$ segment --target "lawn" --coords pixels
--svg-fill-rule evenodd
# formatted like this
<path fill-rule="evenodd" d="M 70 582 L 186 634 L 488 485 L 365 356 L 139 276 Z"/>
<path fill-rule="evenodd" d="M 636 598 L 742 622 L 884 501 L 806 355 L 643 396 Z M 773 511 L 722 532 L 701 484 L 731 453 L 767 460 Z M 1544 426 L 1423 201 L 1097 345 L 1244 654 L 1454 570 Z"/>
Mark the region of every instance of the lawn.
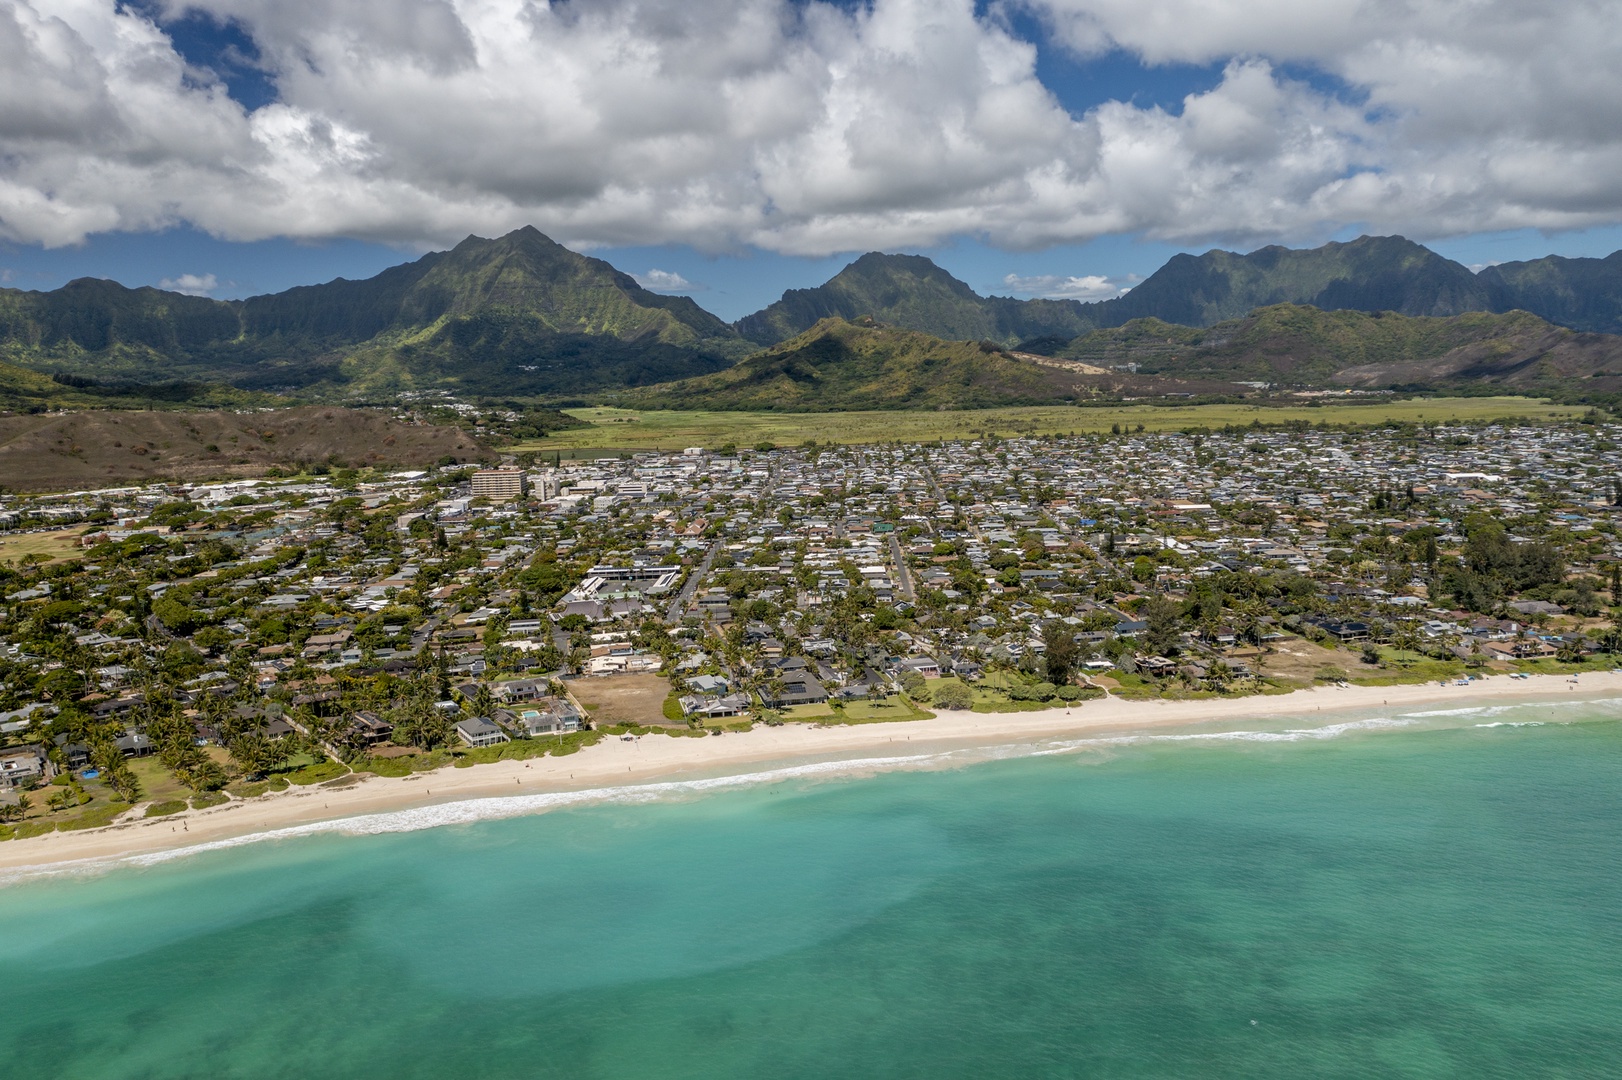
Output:
<path fill-rule="evenodd" d="M 823 722 L 870 723 L 921 720 L 931 718 L 934 714 L 920 710 L 898 696 L 878 701 L 852 701 L 841 710 L 835 710 L 832 718 Z"/>
<path fill-rule="evenodd" d="M 1461 660 L 1438 660 L 1413 651 L 1382 647 L 1379 650 L 1383 667 L 1375 667 L 1361 663 L 1360 654 L 1351 654 L 1341 663 L 1348 671 L 1348 681 L 1359 685 L 1380 686 L 1411 684 L 1453 679 L 1466 672 L 1466 665 Z"/>
<path fill-rule="evenodd" d="M 178 782 L 170 771 L 163 767 L 156 756 L 129 759 L 127 763 L 141 785 L 141 799 L 156 802 L 184 800 L 192 794 L 189 788 Z"/>
<path fill-rule="evenodd" d="M 55 786 L 45 786 L 28 794 L 33 805 L 24 821 L 12 827 L 12 835 L 20 837 L 39 835 L 57 830 L 68 831 L 103 827 L 130 808 L 130 804 L 119 801 L 107 794 L 102 794 L 107 790 L 94 782 L 84 785 L 95 796 L 91 802 L 64 810 L 51 810 L 47 804 L 48 798 L 62 789 Z"/>
<path fill-rule="evenodd" d="M 817 703 L 790 707 L 780 710 L 780 714 L 785 721 L 796 722 L 826 721 L 835 715 L 835 711 L 829 703 Z"/>
<path fill-rule="evenodd" d="M 1040 711 L 1055 707 L 1062 707 L 1066 704 L 1056 698 L 1047 702 L 1029 701 L 1016 701 L 1006 696 L 1005 691 L 1011 686 L 1037 682 L 1005 672 L 989 672 L 981 682 L 967 684 L 972 696 L 971 711 L 978 713 L 1006 713 L 1026 711 Z M 930 681 L 931 693 L 937 693 L 941 687 L 962 682 L 954 676 Z"/>
<path fill-rule="evenodd" d="M 45 532 L 20 533 L 0 537 L 0 563 L 19 562 L 27 555 L 43 555 L 50 561 L 60 561 L 79 557 L 82 551 L 79 545 L 79 538 L 87 531 L 87 527 L 81 526 L 75 528 Z"/>
<path fill-rule="evenodd" d="M 1265 406 L 1237 404 L 1184 406 L 1034 407 L 938 411 L 861 411 L 816 413 L 644 410 L 598 407 L 565 410 L 592 426 L 562 431 L 509 448 L 514 451 L 562 452 L 595 450 L 713 448 L 729 442 L 745 449 L 765 440 L 780 445 L 796 445 L 809 440 L 832 444 L 969 439 L 988 433 L 1005 436 L 1108 432 L 1113 424 L 1156 431 L 1307 420 L 1332 424 L 1373 424 L 1391 421 L 1485 421 L 1514 416 L 1540 420 L 1568 419 L 1583 413 L 1582 407 L 1555 405 L 1541 398 L 1493 397 L 1400 399 L 1356 404 Z"/>

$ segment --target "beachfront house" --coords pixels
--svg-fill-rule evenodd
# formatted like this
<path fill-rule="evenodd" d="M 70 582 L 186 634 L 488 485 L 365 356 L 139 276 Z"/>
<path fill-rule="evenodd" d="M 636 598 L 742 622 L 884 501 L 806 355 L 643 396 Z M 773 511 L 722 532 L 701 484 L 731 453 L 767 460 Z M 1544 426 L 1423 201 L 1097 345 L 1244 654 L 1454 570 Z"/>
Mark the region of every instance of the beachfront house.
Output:
<path fill-rule="evenodd" d="M 788 673 L 784 678 L 781 687 L 764 687 L 759 692 L 762 703 L 769 708 L 778 709 L 791 708 L 799 705 L 823 703 L 828 700 L 828 692 L 815 677 L 804 673 Z"/>
<path fill-rule="evenodd" d="M 352 714 L 350 723 L 344 735 L 350 744 L 368 748 L 391 740 L 393 732 L 393 725 L 380 717 L 377 713 L 367 710 L 360 710 Z"/>
<path fill-rule="evenodd" d="M 737 716 L 749 711 L 749 699 L 743 694 L 727 694 L 710 697 L 699 695 L 684 696 L 679 699 L 684 715 L 690 719 L 717 719 Z"/>
<path fill-rule="evenodd" d="M 573 703 L 566 698 L 547 697 L 534 702 L 531 706 L 515 710 L 497 710 L 494 718 L 503 726 L 527 738 L 534 738 L 572 733 L 580 730 L 583 725 L 583 717 Z"/>
<path fill-rule="evenodd" d="M 456 722 L 455 729 L 458 736 L 469 748 L 489 747 L 510 741 L 509 737 L 494 723 L 486 717 L 471 717 Z"/>
<path fill-rule="evenodd" d="M 49 767 L 45 749 L 37 745 L 24 745 L 0 750 L 0 789 L 10 789 L 28 786 L 47 778 Z"/>

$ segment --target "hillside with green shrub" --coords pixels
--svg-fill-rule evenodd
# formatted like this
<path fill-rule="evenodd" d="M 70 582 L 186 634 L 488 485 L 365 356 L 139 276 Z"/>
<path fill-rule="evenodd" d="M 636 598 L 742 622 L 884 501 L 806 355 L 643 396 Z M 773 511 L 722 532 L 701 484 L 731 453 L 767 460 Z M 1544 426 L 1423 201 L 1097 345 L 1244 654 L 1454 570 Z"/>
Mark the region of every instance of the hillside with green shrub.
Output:
<path fill-rule="evenodd" d="M 1377 387 L 1480 382 L 1532 388 L 1551 383 L 1581 381 L 1608 388 L 1612 372 L 1622 374 L 1622 337 L 1579 333 L 1552 325 L 1528 312 L 1472 313 L 1448 317 L 1415 317 L 1347 311 L 1328 311 L 1283 303 L 1205 328 L 1177 326 L 1155 319 L 1138 319 L 1119 327 L 1089 332 L 1052 351 L 1055 356 L 1110 368 L 1134 365 L 1140 375 L 1270 382 L 1286 386 L 1348 385 Z"/>
<path fill-rule="evenodd" d="M 869 319 L 859 323 L 827 317 L 809 330 L 718 373 L 659 386 L 624 398 L 643 407 L 797 411 L 843 409 L 960 408 L 1059 402 L 1079 396 L 1086 381 L 1067 371 L 1016 359 L 993 343 L 949 341 L 915 331 L 881 325 Z"/>

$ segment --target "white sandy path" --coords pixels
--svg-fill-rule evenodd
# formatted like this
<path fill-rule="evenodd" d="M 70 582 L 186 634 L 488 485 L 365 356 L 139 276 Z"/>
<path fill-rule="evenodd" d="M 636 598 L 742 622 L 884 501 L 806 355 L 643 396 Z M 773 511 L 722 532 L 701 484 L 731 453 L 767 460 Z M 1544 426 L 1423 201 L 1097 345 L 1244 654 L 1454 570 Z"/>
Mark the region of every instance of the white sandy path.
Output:
<path fill-rule="evenodd" d="M 1463 686 L 1323 687 L 1282 695 L 1177 702 L 1105 700 L 1033 712 L 998 714 L 947 712 L 923 721 L 837 726 L 787 725 L 705 738 L 650 735 L 630 743 L 613 737 L 571 755 L 444 769 L 407 778 L 370 778 L 343 788 L 299 788 L 208 809 L 79 832 L 57 833 L 0 843 L 0 868 L 11 869 L 84 860 L 102 860 L 190 846 L 313 823 L 475 798 L 619 787 L 665 780 L 750 773 L 763 768 L 842 758 L 855 761 L 963 747 L 1014 743 L 1047 737 L 1126 732 L 1191 724 L 1258 722 L 1280 717 L 1315 718 L 1322 713 L 1367 712 L 1442 704 L 1467 707 L 1622 695 L 1622 672 L 1584 673 L 1575 684 L 1568 676 L 1494 677 Z"/>

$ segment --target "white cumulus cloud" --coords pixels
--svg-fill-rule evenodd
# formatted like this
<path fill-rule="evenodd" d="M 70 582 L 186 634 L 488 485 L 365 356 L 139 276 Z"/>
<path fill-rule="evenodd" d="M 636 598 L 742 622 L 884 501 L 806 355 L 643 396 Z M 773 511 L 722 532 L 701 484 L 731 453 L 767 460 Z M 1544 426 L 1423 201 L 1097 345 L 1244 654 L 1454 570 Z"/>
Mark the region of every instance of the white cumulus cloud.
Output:
<path fill-rule="evenodd" d="M 191 225 L 228 239 L 354 237 L 425 247 L 531 224 L 575 246 L 686 243 L 717 252 L 750 246 L 801 254 L 931 245 L 959 235 L 1022 249 L 1128 232 L 1184 243 L 1317 239 L 1347 224 L 1423 237 L 1512 228 L 1572 229 L 1622 220 L 1622 26 L 1613 0 L 1321 0 L 1000 0 L 875 0 L 853 7 L 808 0 L 160 0 L 169 15 L 196 10 L 232 21 L 252 37 L 278 100 L 248 112 L 211 73 L 188 66 L 158 23 L 115 0 L 0 0 L 0 240 L 60 246 L 97 232 Z M 1031 11 L 1081 59 L 1120 49 L 1151 63 L 1224 64 L 1218 83 L 1166 109 L 1115 100 L 1073 116 L 1036 77 L 1036 50 L 1004 15 L 1014 7 Z"/>
<path fill-rule="evenodd" d="M 1003 280 L 1003 284 L 1013 295 L 1057 299 L 1072 299 L 1087 302 L 1113 298 L 1127 292 L 1131 286 L 1102 275 L 1067 276 L 1054 275 L 1021 276 L 1010 273 Z"/>
<path fill-rule="evenodd" d="M 651 291 L 677 293 L 684 293 L 704 290 L 705 286 L 688 281 L 679 273 L 654 268 L 649 270 L 644 274 L 633 274 L 632 277 L 643 287 Z"/>
<path fill-rule="evenodd" d="M 161 279 L 159 288 L 192 296 L 209 296 L 219 285 L 216 275 L 211 273 L 200 275 L 184 273 L 172 278 Z"/>

